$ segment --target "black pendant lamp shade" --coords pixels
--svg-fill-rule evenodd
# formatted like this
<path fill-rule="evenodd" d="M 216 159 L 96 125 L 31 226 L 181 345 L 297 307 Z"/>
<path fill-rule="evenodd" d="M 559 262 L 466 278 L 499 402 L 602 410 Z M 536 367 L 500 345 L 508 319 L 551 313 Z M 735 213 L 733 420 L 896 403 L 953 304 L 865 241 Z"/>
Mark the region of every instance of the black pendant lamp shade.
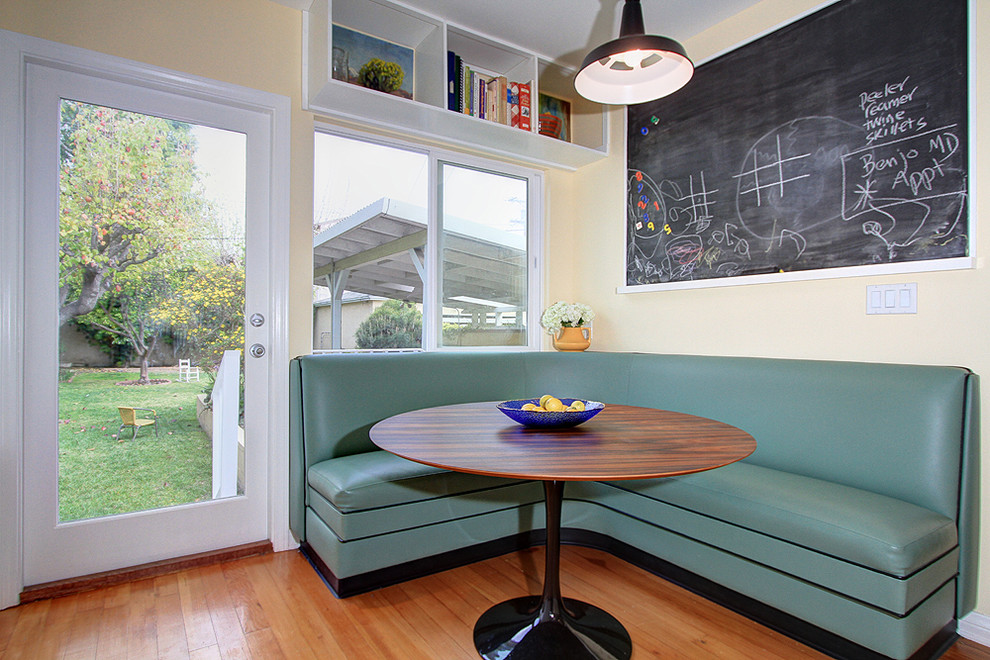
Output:
<path fill-rule="evenodd" d="M 645 34 L 640 0 L 624 0 L 619 38 L 608 42 L 592 50 L 584 60 L 574 82 L 577 92 L 589 100 L 606 104 L 636 104 L 664 97 L 683 87 L 693 77 L 694 67 L 681 44 L 669 38 Z"/>

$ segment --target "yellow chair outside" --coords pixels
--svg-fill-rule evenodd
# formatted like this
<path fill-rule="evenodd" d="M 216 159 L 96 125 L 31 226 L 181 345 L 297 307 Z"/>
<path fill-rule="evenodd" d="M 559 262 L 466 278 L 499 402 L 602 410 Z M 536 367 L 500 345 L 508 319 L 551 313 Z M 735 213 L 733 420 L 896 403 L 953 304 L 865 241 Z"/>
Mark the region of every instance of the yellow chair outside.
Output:
<path fill-rule="evenodd" d="M 154 426 L 156 438 L 158 437 L 157 415 L 154 409 L 126 407 L 119 407 L 118 409 L 122 420 L 122 424 L 118 430 L 119 437 L 125 427 L 130 427 L 133 429 L 132 436 L 132 440 L 135 439 L 137 433 L 140 428 L 146 426 Z M 137 415 L 138 411 L 151 413 L 152 418 L 140 417 Z"/>

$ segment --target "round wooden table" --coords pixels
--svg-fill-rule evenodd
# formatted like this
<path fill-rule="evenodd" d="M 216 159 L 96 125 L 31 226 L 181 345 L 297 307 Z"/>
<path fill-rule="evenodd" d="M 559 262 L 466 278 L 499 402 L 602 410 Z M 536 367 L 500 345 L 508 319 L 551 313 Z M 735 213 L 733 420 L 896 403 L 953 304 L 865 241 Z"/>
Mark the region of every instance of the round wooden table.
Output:
<path fill-rule="evenodd" d="M 632 647 L 628 633 L 616 619 L 599 607 L 561 596 L 559 582 L 560 518 L 564 483 L 576 480 L 623 480 L 665 477 L 704 471 L 736 462 L 753 453 L 757 442 L 741 429 L 707 418 L 648 408 L 610 404 L 598 415 L 581 426 L 565 429 L 537 429 L 520 426 L 497 410 L 495 401 L 435 407 L 400 414 L 379 422 L 370 431 L 371 440 L 381 448 L 409 460 L 461 472 L 543 481 L 546 501 L 546 565 L 542 595 L 517 598 L 494 606 L 482 615 L 474 629 L 475 646 L 483 658 L 490 660 L 566 658 L 629 659 Z"/>

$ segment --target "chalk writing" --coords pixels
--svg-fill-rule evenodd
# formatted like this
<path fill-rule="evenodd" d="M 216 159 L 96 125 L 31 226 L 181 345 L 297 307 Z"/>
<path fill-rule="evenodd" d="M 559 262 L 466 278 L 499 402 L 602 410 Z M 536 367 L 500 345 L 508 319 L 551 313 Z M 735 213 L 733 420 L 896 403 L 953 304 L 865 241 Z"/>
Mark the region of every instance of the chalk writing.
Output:
<path fill-rule="evenodd" d="M 964 163 L 956 157 L 959 148 L 958 125 L 952 124 L 880 144 L 873 144 L 848 154 L 844 162 L 847 172 L 843 182 L 843 220 L 859 219 L 863 233 L 882 242 L 889 259 L 895 258 L 902 248 L 948 235 L 956 228 L 962 216 L 968 189 Z M 861 181 L 852 183 L 858 177 Z"/>
<path fill-rule="evenodd" d="M 867 132 L 866 143 L 872 143 L 878 140 L 905 134 L 909 132 L 924 129 L 928 124 L 924 116 L 914 117 L 910 116 L 901 108 L 912 102 L 919 86 L 907 87 L 910 75 L 897 83 L 886 83 L 881 91 L 864 92 L 860 93 L 860 107 L 865 119 L 863 125 Z"/>

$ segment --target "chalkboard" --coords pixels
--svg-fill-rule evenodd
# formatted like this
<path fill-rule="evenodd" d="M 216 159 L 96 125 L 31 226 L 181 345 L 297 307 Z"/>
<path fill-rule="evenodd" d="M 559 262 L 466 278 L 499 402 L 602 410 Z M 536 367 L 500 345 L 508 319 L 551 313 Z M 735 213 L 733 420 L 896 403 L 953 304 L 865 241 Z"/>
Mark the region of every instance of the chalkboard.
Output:
<path fill-rule="evenodd" d="M 966 0 L 842 0 L 702 65 L 685 88 L 664 99 L 627 108 L 627 286 L 927 260 L 969 256 L 967 13 Z"/>

